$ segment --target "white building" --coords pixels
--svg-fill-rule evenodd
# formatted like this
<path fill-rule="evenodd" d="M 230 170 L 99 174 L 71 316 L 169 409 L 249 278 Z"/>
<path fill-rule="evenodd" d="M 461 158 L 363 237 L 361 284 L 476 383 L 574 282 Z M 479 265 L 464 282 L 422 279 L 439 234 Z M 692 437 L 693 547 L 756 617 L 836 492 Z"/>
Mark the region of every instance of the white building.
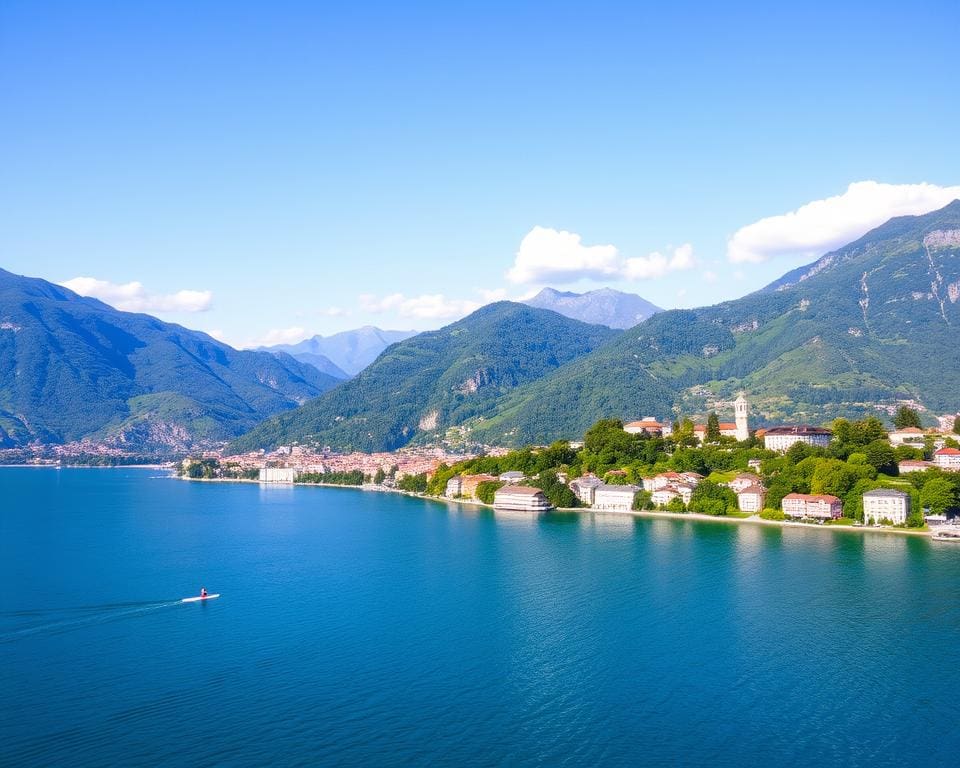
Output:
<path fill-rule="evenodd" d="M 748 404 L 743 392 L 740 392 L 735 402 L 735 436 L 738 441 L 743 441 L 749 439 L 748 412 Z"/>
<path fill-rule="evenodd" d="M 513 484 L 519 483 L 525 479 L 524 473 L 519 471 L 509 471 L 502 473 L 499 477 L 500 481 Z"/>
<path fill-rule="evenodd" d="M 625 432 L 632 434 L 639 434 L 646 432 L 652 436 L 662 436 L 669 435 L 672 431 L 669 424 L 662 424 L 652 417 L 646 417 L 643 419 L 626 423 L 623 428 Z"/>
<path fill-rule="evenodd" d="M 938 449 L 934 454 L 933 461 L 936 466 L 947 471 L 960 471 L 960 449 L 949 447 Z"/>
<path fill-rule="evenodd" d="M 588 506 L 592 506 L 594 502 L 594 494 L 596 489 L 604 484 L 603 482 L 593 474 L 588 474 L 571 481 L 569 486 L 580 502 Z"/>
<path fill-rule="evenodd" d="M 291 467 L 264 467 L 259 470 L 259 482 L 263 483 L 280 484 L 291 484 L 295 482 L 295 469 Z"/>
<path fill-rule="evenodd" d="M 652 503 L 657 507 L 664 507 L 673 499 L 679 497 L 679 493 L 671 486 L 666 486 L 653 491 L 651 498 Z"/>
<path fill-rule="evenodd" d="M 541 489 L 526 486 L 514 485 L 507 485 L 496 491 L 494 499 L 494 509 L 509 511 L 540 512 L 549 510 L 553 508 Z"/>
<path fill-rule="evenodd" d="M 448 480 L 445 489 L 445 496 L 448 498 L 457 498 L 462 496 L 463 486 L 463 480 L 462 476 L 458 475 Z"/>
<path fill-rule="evenodd" d="M 807 425 L 793 425 L 769 428 L 764 434 L 764 444 L 766 449 L 785 453 L 790 447 L 798 442 L 820 447 L 828 446 L 832 438 L 832 432 L 828 429 Z"/>
<path fill-rule="evenodd" d="M 736 494 L 751 486 L 760 485 L 761 482 L 759 476 L 749 473 L 741 473 L 727 484 Z"/>
<path fill-rule="evenodd" d="M 594 494 L 593 509 L 600 511 L 615 512 L 631 512 L 636 494 L 642 489 L 634 485 L 609 485 L 603 484 L 596 488 Z"/>
<path fill-rule="evenodd" d="M 907 427 L 897 430 L 891 431 L 888 435 L 889 442 L 894 446 L 906 444 L 916 446 L 918 445 L 922 447 L 924 440 L 924 434 L 923 430 L 913 427 Z"/>
<path fill-rule="evenodd" d="M 765 497 L 765 490 L 760 484 L 743 487 L 737 494 L 738 507 L 741 512 L 750 513 L 760 512 L 763 509 Z"/>
<path fill-rule="evenodd" d="M 933 462 L 931 462 L 920 460 L 904 460 L 899 462 L 899 474 L 903 474 L 920 471 L 925 471 L 936 466 Z"/>
<path fill-rule="evenodd" d="M 864 524 L 878 524 L 882 519 L 894 524 L 901 524 L 905 523 L 910 511 L 910 498 L 908 494 L 894 489 L 875 489 L 864 493 L 862 498 L 863 502 Z"/>
<path fill-rule="evenodd" d="M 792 493 L 783 498 L 781 508 L 785 516 L 795 518 L 811 518 L 824 520 L 840 518 L 842 514 L 842 503 L 840 499 L 831 495 L 815 495 Z"/>

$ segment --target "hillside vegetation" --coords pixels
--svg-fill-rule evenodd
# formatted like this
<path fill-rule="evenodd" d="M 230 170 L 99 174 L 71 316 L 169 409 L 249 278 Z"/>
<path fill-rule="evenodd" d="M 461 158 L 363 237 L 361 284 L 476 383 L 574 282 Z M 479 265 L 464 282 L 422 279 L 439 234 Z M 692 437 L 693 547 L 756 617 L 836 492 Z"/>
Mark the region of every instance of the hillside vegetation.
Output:
<path fill-rule="evenodd" d="M 43 280 L 21 277 L 0 269 L 0 447 L 18 446 L 37 440 L 50 444 L 92 437 L 136 450 L 162 451 L 175 447 L 234 437 L 273 413 L 297 406 L 334 385 L 337 380 L 289 357 L 257 352 L 238 351 L 203 334 L 141 314 L 123 312 Z"/>
<path fill-rule="evenodd" d="M 446 429 L 490 412 L 505 393 L 597 348 L 620 333 L 602 326 L 584 324 L 549 311 L 501 301 L 484 307 L 467 317 L 437 331 L 426 332 L 393 345 L 358 376 L 295 411 L 272 418 L 230 446 L 235 451 L 293 442 L 306 442 L 346 449 L 374 451 L 395 449 L 414 441 L 442 438 Z"/>
<path fill-rule="evenodd" d="M 956 410 L 960 383 L 960 200 L 927 215 L 895 218 L 855 242 L 749 296 L 707 308 L 660 312 L 600 349 L 504 397 L 491 417 L 471 423 L 475 438 L 489 442 L 514 444 L 578 438 L 591 423 L 605 417 L 635 418 L 647 414 L 668 418 L 678 413 L 697 413 L 732 400 L 740 389 L 748 393 L 756 421 L 798 419 L 819 422 L 876 411 L 874 405 L 912 399 L 935 411 Z"/>

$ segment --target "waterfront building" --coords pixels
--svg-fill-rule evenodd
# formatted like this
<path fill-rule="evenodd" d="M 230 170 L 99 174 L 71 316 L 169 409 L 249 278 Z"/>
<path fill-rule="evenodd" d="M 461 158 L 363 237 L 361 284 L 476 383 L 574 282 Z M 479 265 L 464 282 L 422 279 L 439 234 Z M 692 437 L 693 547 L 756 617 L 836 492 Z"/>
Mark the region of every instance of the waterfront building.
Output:
<path fill-rule="evenodd" d="M 617 512 L 628 512 L 632 510 L 635 497 L 641 489 L 634 485 L 609 485 L 603 484 L 595 488 L 594 495 L 593 508 L 600 511 Z"/>
<path fill-rule="evenodd" d="M 494 508 L 500 510 L 511 511 L 540 512 L 550 510 L 552 506 L 541 489 L 518 485 L 507 485 L 496 491 L 494 499 Z"/>
<path fill-rule="evenodd" d="M 742 512 L 749 513 L 759 512 L 763 509 L 765 498 L 765 489 L 758 484 L 743 487 L 737 494 L 738 509 Z"/>
<path fill-rule="evenodd" d="M 741 473 L 728 483 L 727 484 L 735 493 L 739 493 L 749 487 L 762 484 L 758 476 L 751 473 Z"/>
<path fill-rule="evenodd" d="M 908 494 L 894 489 L 875 489 L 864 493 L 862 498 L 864 519 L 865 524 L 878 524 L 881 520 L 886 520 L 893 524 L 901 524 L 905 523 L 910 511 L 910 498 Z"/>
<path fill-rule="evenodd" d="M 295 480 L 295 469 L 291 467 L 262 467 L 259 471 L 259 482 L 273 484 L 292 484 Z"/>
<path fill-rule="evenodd" d="M 947 471 L 960 471 L 960 449 L 949 447 L 938 449 L 934 454 L 933 462 L 936 466 Z"/>
<path fill-rule="evenodd" d="M 820 447 L 828 446 L 832 438 L 832 432 L 828 429 L 807 425 L 790 425 L 770 428 L 766 430 L 763 436 L 765 448 L 783 453 L 787 451 L 790 447 L 798 442 Z"/>
<path fill-rule="evenodd" d="M 793 518 L 810 518 L 823 520 L 842 517 L 842 503 L 840 499 L 831 495 L 816 495 L 792 493 L 783 498 L 781 508 L 785 516 Z"/>
<path fill-rule="evenodd" d="M 588 506 L 592 506 L 594 502 L 594 495 L 596 488 L 602 486 L 604 482 L 592 474 L 588 474 L 572 481 L 569 486 L 580 502 Z"/>
<path fill-rule="evenodd" d="M 476 492 L 477 488 L 481 483 L 488 482 L 496 482 L 498 478 L 488 474 L 478 474 L 476 475 L 465 475 L 462 477 L 461 496 L 472 499 L 476 497 Z"/>
<path fill-rule="evenodd" d="M 678 491 L 672 486 L 665 486 L 653 491 L 651 498 L 652 503 L 657 507 L 665 507 L 672 499 L 680 497 Z"/>
<path fill-rule="evenodd" d="M 681 482 L 672 486 L 680 496 L 685 505 L 689 505 L 693 493 L 695 489 L 695 483 Z"/>
<path fill-rule="evenodd" d="M 445 496 L 448 498 L 455 498 L 462 497 L 463 480 L 462 476 L 458 475 L 446 481 Z"/>

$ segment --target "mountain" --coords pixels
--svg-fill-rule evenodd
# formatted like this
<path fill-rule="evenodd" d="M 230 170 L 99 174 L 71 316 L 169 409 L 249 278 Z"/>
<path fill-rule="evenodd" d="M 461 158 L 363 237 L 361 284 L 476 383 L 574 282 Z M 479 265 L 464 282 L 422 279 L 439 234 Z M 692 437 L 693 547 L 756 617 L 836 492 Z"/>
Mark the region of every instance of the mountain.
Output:
<path fill-rule="evenodd" d="M 443 436 L 448 428 L 489 413 L 505 393 L 599 347 L 620 333 L 602 326 L 585 324 L 548 311 L 509 302 L 499 302 L 485 306 L 465 318 L 436 331 L 425 332 L 390 346 L 376 361 L 349 381 L 291 412 L 271 418 L 232 444 L 231 449 L 244 450 L 294 442 L 310 442 L 346 449 L 373 451 L 395 449 L 415 440 L 432 440 Z"/>
<path fill-rule="evenodd" d="M 308 352 L 289 352 L 277 347 L 264 347 L 260 350 L 269 352 L 278 356 L 288 355 L 302 362 L 315 368 L 321 372 L 334 378 L 340 380 L 350 379 L 350 375 L 334 363 L 326 355 Z"/>
<path fill-rule="evenodd" d="M 503 396 L 493 415 L 471 424 L 474 438 L 495 443 L 545 442 L 560 437 L 576 438 L 598 418 L 702 413 L 715 406 L 730 413 L 736 392 L 744 389 L 751 403 L 754 423 L 792 419 L 820 422 L 842 415 L 873 413 L 900 400 L 914 400 L 935 411 L 956 411 L 960 395 L 960 200 L 930 214 L 894 218 L 852 243 L 744 298 L 701 309 L 660 312 L 605 346 Z"/>
<path fill-rule="evenodd" d="M 383 330 L 372 326 L 365 326 L 358 329 L 342 332 L 326 337 L 318 335 L 293 345 L 278 345 L 264 349 L 271 351 L 282 351 L 314 366 L 320 361 L 319 369 L 336 376 L 337 374 L 324 363 L 314 356 L 322 357 L 345 374 L 339 378 L 346 378 L 355 375 L 372 363 L 388 346 L 416 335 L 416 331 Z"/>
<path fill-rule="evenodd" d="M 0 269 L 0 446 L 16 446 L 32 441 L 57 443 L 90 437 L 138 450 L 156 451 L 234 437 L 273 413 L 290 409 L 334 386 L 338 380 L 288 356 L 236 350 L 205 335 L 146 315 L 123 312 L 44 280 L 19 276 Z"/>
<path fill-rule="evenodd" d="M 624 329 L 632 327 L 661 310 L 656 306 L 640 296 L 605 288 L 582 293 L 563 292 L 550 288 L 545 288 L 525 303 L 531 306 L 554 311 L 568 317 L 589 323 L 605 325 L 612 328 Z"/>

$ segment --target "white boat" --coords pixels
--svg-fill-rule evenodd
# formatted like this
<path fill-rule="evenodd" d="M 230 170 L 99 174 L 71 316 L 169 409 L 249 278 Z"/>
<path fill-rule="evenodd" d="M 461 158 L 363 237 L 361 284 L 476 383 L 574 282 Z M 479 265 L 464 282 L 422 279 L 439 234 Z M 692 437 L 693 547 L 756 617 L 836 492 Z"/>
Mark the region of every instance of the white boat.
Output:
<path fill-rule="evenodd" d="M 214 599 L 220 597 L 219 593 L 214 594 L 210 594 L 201 596 L 197 596 L 185 598 L 180 601 L 183 603 L 187 603 L 196 602 Z"/>

